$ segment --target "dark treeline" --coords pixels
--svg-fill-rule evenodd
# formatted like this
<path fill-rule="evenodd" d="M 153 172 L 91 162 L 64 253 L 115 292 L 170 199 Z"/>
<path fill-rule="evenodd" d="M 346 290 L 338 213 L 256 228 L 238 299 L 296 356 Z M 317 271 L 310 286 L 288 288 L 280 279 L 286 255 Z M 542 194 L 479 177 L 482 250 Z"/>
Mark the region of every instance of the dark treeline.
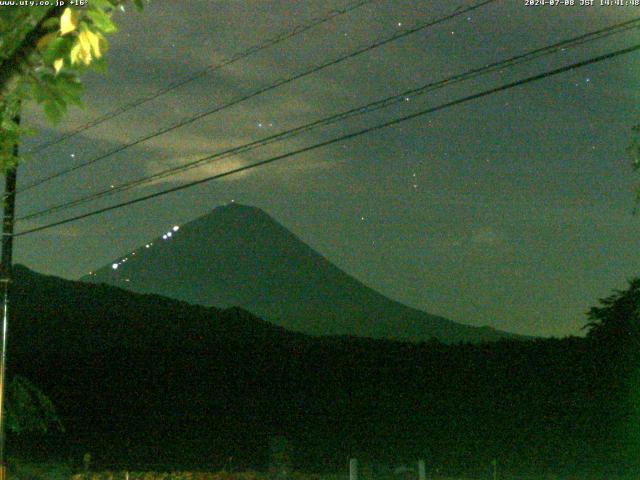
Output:
<path fill-rule="evenodd" d="M 416 344 L 342 337 L 313 338 L 284 331 L 237 309 L 221 310 L 194 306 L 156 296 L 138 295 L 108 286 L 84 284 L 38 275 L 19 266 L 13 296 L 14 319 L 10 330 L 9 373 L 24 375 L 40 387 L 56 404 L 66 430 L 37 438 L 11 437 L 8 444 L 14 455 L 51 456 L 79 459 L 89 450 L 98 465 L 220 468 L 225 464 L 239 468 L 267 468 L 270 444 L 275 437 L 284 437 L 291 449 L 291 461 L 295 469 L 319 472 L 344 470 L 348 458 L 355 455 L 364 463 L 395 465 L 425 458 L 430 471 L 485 477 L 492 458 L 498 460 L 502 473 L 571 475 L 587 473 L 596 477 L 639 471 L 640 449 L 640 347 L 639 342 L 640 280 L 591 311 L 588 337 L 479 344 L 444 345 L 436 341 Z"/>

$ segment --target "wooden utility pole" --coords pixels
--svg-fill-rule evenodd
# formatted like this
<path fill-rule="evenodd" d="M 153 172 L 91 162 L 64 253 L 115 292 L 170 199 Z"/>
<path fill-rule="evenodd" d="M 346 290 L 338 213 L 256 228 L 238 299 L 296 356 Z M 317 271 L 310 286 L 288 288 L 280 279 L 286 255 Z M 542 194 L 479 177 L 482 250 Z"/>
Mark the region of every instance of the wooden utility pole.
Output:
<path fill-rule="evenodd" d="M 3 220 L 0 265 L 0 282 L 2 290 L 2 325 L 0 335 L 0 480 L 6 480 L 5 437 L 5 410 L 6 380 L 5 376 L 6 366 L 7 335 L 9 319 L 9 304 L 10 284 L 12 280 L 12 257 L 16 191 L 18 146 L 14 145 L 14 164 L 5 171 L 5 187 L 3 199 Z"/>

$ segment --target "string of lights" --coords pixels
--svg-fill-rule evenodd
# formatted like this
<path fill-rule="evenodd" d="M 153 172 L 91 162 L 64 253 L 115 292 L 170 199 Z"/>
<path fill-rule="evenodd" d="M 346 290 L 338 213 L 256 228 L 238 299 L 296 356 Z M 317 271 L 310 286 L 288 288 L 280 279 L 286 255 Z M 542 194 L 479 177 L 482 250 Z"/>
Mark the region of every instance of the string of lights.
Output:
<path fill-rule="evenodd" d="M 190 162 L 110 188 L 65 202 L 19 217 L 17 222 L 41 217 L 87 203 L 108 196 L 122 192 L 226 158 L 249 151 L 311 131 L 317 128 L 382 109 L 397 104 L 438 89 L 496 71 L 514 67 L 554 53 L 622 33 L 640 27 L 640 17 L 632 20 L 618 23 L 584 34 L 557 42 L 551 45 L 531 50 L 521 54 L 430 83 L 354 108 L 272 135 L 251 142 L 200 158 Z"/>
<path fill-rule="evenodd" d="M 137 145 L 192 123 L 268 92 L 282 86 L 319 72 L 325 69 L 361 55 L 400 39 L 466 14 L 498 0 L 484 0 L 473 5 L 463 8 L 458 7 L 454 12 L 435 19 L 395 33 L 387 37 L 365 45 L 349 53 L 310 68 L 301 72 L 279 80 L 213 108 L 189 117 L 170 126 L 161 128 L 157 131 L 120 146 L 77 165 L 68 168 L 35 181 L 15 191 L 19 194 L 39 186 L 45 183 L 96 163 Z"/>
<path fill-rule="evenodd" d="M 252 46 L 231 56 L 221 62 L 212 64 L 182 79 L 176 81 L 146 96 L 140 97 L 98 117 L 50 141 L 44 142 L 30 149 L 27 153 L 34 153 L 39 152 L 75 136 L 82 132 L 97 126 L 122 114 L 207 75 L 215 71 L 233 64 L 254 54 L 304 33 L 316 27 L 378 0 L 359 0 L 339 9 L 333 9 L 323 16 L 312 19 L 306 23 L 297 25 L 291 29 L 280 33 L 261 43 Z"/>
<path fill-rule="evenodd" d="M 537 81 L 640 50 L 640 43 L 632 46 L 617 50 L 585 60 L 574 63 L 492 88 L 432 107 L 365 128 L 360 130 L 269 158 L 252 164 L 239 167 L 157 192 L 126 201 L 54 222 L 29 229 L 13 234 L 14 237 L 24 236 L 87 218 L 176 192 L 215 180 L 257 168 L 310 151 L 348 140 L 429 114 L 533 82 Z"/>

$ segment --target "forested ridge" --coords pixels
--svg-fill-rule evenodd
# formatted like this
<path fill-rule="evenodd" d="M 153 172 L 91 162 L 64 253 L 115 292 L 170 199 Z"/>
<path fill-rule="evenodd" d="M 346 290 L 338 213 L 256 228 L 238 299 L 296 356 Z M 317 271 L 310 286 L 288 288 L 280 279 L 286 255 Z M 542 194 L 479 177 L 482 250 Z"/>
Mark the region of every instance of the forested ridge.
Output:
<path fill-rule="evenodd" d="M 630 473 L 638 468 L 639 427 L 638 394 L 640 280 L 632 281 L 628 289 L 602 301 L 585 319 L 587 337 L 447 345 L 434 341 L 415 344 L 350 337 L 312 337 L 288 332 L 239 309 L 222 310 L 195 306 L 157 296 L 136 294 L 105 285 L 90 285 L 43 276 L 19 267 L 13 297 L 14 320 L 11 331 L 10 370 L 31 379 L 51 397 L 67 430 L 51 438 L 21 439 L 13 445 L 30 446 L 35 453 L 78 457 L 85 451 L 91 451 L 97 464 L 152 464 L 221 467 L 231 456 L 237 468 L 267 468 L 270 444 L 274 437 L 284 437 L 291 446 L 291 461 L 295 469 L 317 472 L 344 470 L 347 457 L 355 456 L 365 463 L 395 465 L 425 457 L 429 469 L 456 474 L 481 475 L 495 457 L 504 472 L 576 474 Z"/>

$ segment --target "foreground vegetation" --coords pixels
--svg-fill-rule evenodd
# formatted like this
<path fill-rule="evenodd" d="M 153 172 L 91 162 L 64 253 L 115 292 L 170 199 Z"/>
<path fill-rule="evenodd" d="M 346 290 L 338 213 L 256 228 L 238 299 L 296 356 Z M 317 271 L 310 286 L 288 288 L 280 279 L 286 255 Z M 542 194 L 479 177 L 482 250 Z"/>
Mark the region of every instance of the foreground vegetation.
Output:
<path fill-rule="evenodd" d="M 250 471 L 236 473 L 196 471 L 158 472 L 150 471 L 109 471 L 85 473 L 72 473 L 68 467 L 57 465 L 30 465 L 22 468 L 21 472 L 12 472 L 11 478 L 17 480 L 348 480 L 348 473 L 328 475 L 305 474 L 294 472 L 284 477 L 268 473 Z M 605 480 L 605 478 L 596 476 L 583 476 L 579 477 L 571 476 L 561 477 L 554 474 L 546 474 L 534 476 L 522 476 L 511 474 L 497 476 L 501 480 L 578 480 Z M 464 480 L 489 479 L 492 475 L 485 475 L 477 477 L 449 477 L 434 473 L 427 476 L 427 480 Z M 364 475 L 361 480 L 417 480 L 417 476 L 377 476 L 373 477 Z M 635 480 L 638 476 L 616 476 L 606 477 L 606 480 Z"/>
<path fill-rule="evenodd" d="M 426 459 L 429 471 L 460 477 L 491 478 L 491 460 L 496 459 L 504 476 L 611 478 L 640 471 L 639 343 L 640 279 L 604 301 L 590 312 L 587 338 L 573 338 L 448 345 L 436 341 L 414 344 L 346 337 L 316 338 L 289 333 L 238 309 L 224 310 L 198 307 L 160 297 L 135 294 L 103 285 L 80 284 L 19 269 L 13 301 L 17 315 L 12 332 L 11 372 L 25 375 L 50 396 L 67 431 L 28 442 L 13 436 L 9 443 L 13 455 L 68 458 L 92 452 L 96 471 L 119 465 L 137 470 L 149 463 L 161 463 L 182 471 L 219 470 L 231 456 L 233 471 L 268 469 L 274 437 L 286 438 L 286 457 L 291 469 L 322 474 L 346 471 L 346 459 L 356 457 L 365 465 L 409 465 L 419 458 Z"/>

